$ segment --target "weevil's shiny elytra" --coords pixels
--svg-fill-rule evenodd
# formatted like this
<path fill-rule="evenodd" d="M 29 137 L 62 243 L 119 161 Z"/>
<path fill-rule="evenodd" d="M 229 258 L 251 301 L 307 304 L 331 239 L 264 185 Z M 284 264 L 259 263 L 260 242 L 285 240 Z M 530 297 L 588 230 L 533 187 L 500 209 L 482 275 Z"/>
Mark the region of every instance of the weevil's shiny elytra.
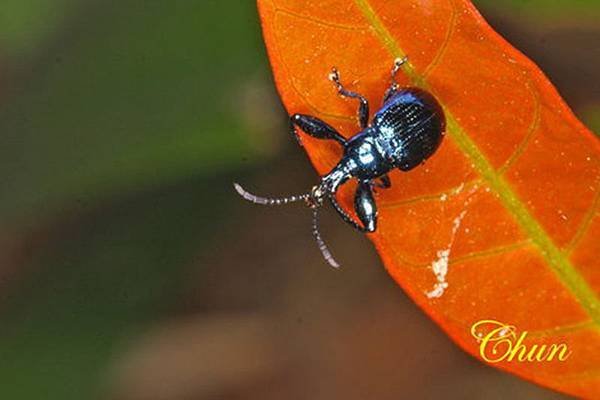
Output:
<path fill-rule="evenodd" d="M 324 257 L 331 266 L 339 267 L 321 238 L 317 226 L 318 209 L 323 203 L 324 198 L 328 199 L 343 220 L 361 232 L 374 232 L 377 228 L 377 208 L 373 194 L 374 188 L 390 188 L 391 182 L 387 173 L 395 168 L 405 171 L 413 169 L 433 155 L 441 143 L 445 129 L 445 119 L 443 111 L 436 99 L 429 93 L 421 89 L 412 87 L 400 88 L 396 81 L 395 77 L 400 68 L 408 59 L 396 59 L 391 74 L 391 84 L 384 96 L 383 105 L 375 114 L 369 124 L 369 104 L 364 96 L 348 90 L 341 84 L 338 72 L 334 67 L 329 77 L 334 84 L 339 95 L 359 100 L 358 119 L 361 131 L 347 140 L 327 123 L 313 116 L 301 114 L 295 114 L 290 117 L 290 131 L 302 146 L 301 138 L 296 131 L 295 126 L 312 137 L 337 141 L 344 149 L 343 157 L 338 163 L 309 193 L 283 198 L 267 198 L 257 196 L 246 191 L 238 183 L 234 185 L 239 194 L 248 201 L 265 205 L 279 205 L 303 200 L 313 211 L 313 233 Z M 360 223 L 354 220 L 339 204 L 336 198 L 338 188 L 351 178 L 356 178 L 359 184 L 355 194 L 354 207 Z"/>

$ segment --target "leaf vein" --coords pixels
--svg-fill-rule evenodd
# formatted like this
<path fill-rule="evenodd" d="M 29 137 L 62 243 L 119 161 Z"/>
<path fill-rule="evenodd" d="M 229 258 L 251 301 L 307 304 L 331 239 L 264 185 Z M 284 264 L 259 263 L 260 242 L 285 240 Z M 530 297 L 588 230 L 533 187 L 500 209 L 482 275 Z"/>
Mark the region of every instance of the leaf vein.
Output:
<path fill-rule="evenodd" d="M 541 104 L 539 96 L 539 93 L 530 86 L 531 82 L 530 77 L 527 84 L 528 89 L 531 91 L 535 101 L 534 116 L 532 122 L 529 127 L 528 131 L 523 139 L 515 151 L 503 165 L 499 168 L 498 173 L 501 174 L 505 174 L 510 167 L 516 162 L 525 151 L 535 133 L 536 133 L 540 125 L 541 119 Z"/>
<path fill-rule="evenodd" d="M 462 150 L 471 160 L 475 169 L 488 184 L 498 195 L 505 208 L 510 212 L 521 227 L 531 238 L 538 248 L 542 256 L 564 285 L 567 287 L 596 324 L 600 324 L 600 301 L 595 293 L 565 255 L 555 244 L 540 224 L 530 213 L 506 180 L 497 172 L 475 143 L 462 128 L 449 109 L 445 109 L 449 135 Z M 372 25 L 374 30 L 383 44 L 394 57 L 405 57 L 404 53 L 390 33 L 380 20 L 367 0 L 354 0 L 366 20 Z M 409 61 L 404 71 L 414 84 L 428 90 L 431 90 L 425 79 L 415 69 Z"/>
<path fill-rule="evenodd" d="M 588 320 L 578 322 L 567 325 L 545 329 L 538 330 L 534 331 L 528 331 L 528 336 L 537 337 L 545 337 L 549 336 L 562 335 L 566 333 L 572 333 L 580 331 L 584 329 L 596 327 L 593 320 L 588 319 Z"/>
<path fill-rule="evenodd" d="M 468 189 L 480 183 L 482 181 L 479 179 L 473 179 L 473 180 L 466 182 L 444 191 L 438 193 L 418 196 L 407 199 L 396 201 L 385 202 L 381 202 L 380 209 L 389 208 L 394 208 L 403 206 L 409 204 L 413 204 L 418 202 L 431 201 L 437 201 L 441 202 L 444 196 L 452 196 L 456 195 L 465 189 Z"/>
<path fill-rule="evenodd" d="M 425 69 L 423 73 L 424 78 L 428 77 L 436 66 L 438 66 L 441 59 L 445 53 L 448 47 L 451 38 L 455 30 L 457 23 L 458 18 L 458 14 L 454 5 L 453 0 L 449 0 L 449 2 L 452 6 L 452 12 L 448 28 L 442 44 L 438 50 L 432 61 Z"/>
<path fill-rule="evenodd" d="M 454 266 L 459 265 L 464 262 L 475 259 L 484 259 L 488 257 L 511 253 L 512 252 L 523 248 L 531 244 L 531 240 L 527 239 L 522 241 L 516 242 L 510 244 L 502 245 L 474 252 L 468 253 L 459 257 L 454 258 L 450 257 L 448 264 Z M 400 256 L 399 258 L 402 262 L 407 264 L 412 269 L 421 269 L 430 267 L 432 263 L 417 263 L 408 261 Z M 395 255 L 398 255 L 397 251 Z"/>
<path fill-rule="evenodd" d="M 588 212 L 584 217 L 581 224 L 578 228 L 572 239 L 569 243 L 564 250 L 565 254 L 569 255 L 572 253 L 583 238 L 591 225 L 592 221 L 596 217 L 600 203 L 600 190 L 598 188 L 593 202 Z"/>
<path fill-rule="evenodd" d="M 368 27 L 363 27 L 351 25 L 338 24 L 312 17 L 313 16 L 304 15 L 291 11 L 279 7 L 275 7 L 274 10 L 275 14 L 283 14 L 303 20 L 311 22 L 315 24 L 337 29 L 352 31 L 365 31 Z"/>

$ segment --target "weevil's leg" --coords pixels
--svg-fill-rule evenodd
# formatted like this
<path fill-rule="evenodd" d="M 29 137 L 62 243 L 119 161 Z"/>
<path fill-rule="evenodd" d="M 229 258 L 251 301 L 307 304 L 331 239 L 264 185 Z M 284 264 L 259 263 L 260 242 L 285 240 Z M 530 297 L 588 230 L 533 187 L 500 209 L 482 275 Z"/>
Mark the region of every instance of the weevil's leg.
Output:
<path fill-rule="evenodd" d="M 295 128 L 297 126 L 308 135 L 320 139 L 331 139 L 336 141 L 345 146 L 346 144 L 346 139 L 342 136 L 332 127 L 325 122 L 315 117 L 303 114 L 295 114 L 290 117 L 290 132 L 302 147 L 302 142 Z"/>
<path fill-rule="evenodd" d="M 376 230 L 377 220 L 377 209 L 371 185 L 371 181 L 360 182 L 355 194 L 354 203 L 355 210 L 361 222 L 368 232 L 373 232 Z"/>
<path fill-rule="evenodd" d="M 356 222 L 341 206 L 338 202 L 335 196 L 335 192 L 328 192 L 327 196 L 335 210 L 339 214 L 343 221 L 347 223 L 351 226 L 359 231 L 364 233 L 373 231 L 368 226 L 364 226 Z M 367 183 L 368 187 L 370 185 Z"/>
<path fill-rule="evenodd" d="M 386 174 L 378 178 L 379 182 L 374 181 L 376 180 L 371 181 L 371 185 L 373 188 L 377 188 L 386 189 L 391 187 L 391 181 L 388 175 Z"/>
<path fill-rule="evenodd" d="M 384 95 L 383 103 L 385 104 L 398 90 L 400 86 L 399 85 L 396 80 L 396 76 L 401 67 L 408 61 L 408 56 L 403 56 L 405 57 L 394 59 L 394 65 L 391 72 L 391 80 L 390 87 L 386 91 Z"/>
<path fill-rule="evenodd" d="M 347 214 L 339 204 L 335 198 L 334 195 L 329 195 L 331 196 L 328 196 L 331 203 L 335 210 L 340 216 L 344 222 L 348 223 L 349 225 L 363 233 L 368 232 L 368 230 L 364 227 L 360 225 L 352 219 L 352 217 Z"/>
<path fill-rule="evenodd" d="M 360 128 L 362 129 L 366 128 L 368 124 L 369 114 L 369 106 L 368 102 L 365 97 L 355 92 L 349 91 L 344 88 L 340 81 L 339 73 L 336 68 L 333 68 L 329 76 L 329 78 L 335 85 L 339 95 L 346 97 L 354 98 L 359 100 L 358 119 Z"/>

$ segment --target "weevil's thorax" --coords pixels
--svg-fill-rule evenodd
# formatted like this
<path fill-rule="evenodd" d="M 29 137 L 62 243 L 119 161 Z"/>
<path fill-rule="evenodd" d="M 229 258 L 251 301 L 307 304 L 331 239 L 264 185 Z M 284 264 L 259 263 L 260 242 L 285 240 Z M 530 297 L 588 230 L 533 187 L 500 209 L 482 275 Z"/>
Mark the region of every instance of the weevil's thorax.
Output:
<path fill-rule="evenodd" d="M 363 131 L 352 137 L 346 144 L 344 153 L 341 159 L 333 169 L 329 173 L 322 177 L 321 184 L 325 192 L 335 192 L 339 186 L 351 178 L 356 178 L 362 181 L 367 181 L 382 176 L 391 170 L 394 166 L 385 156 L 383 149 L 378 144 L 372 128 L 368 127 Z"/>
<path fill-rule="evenodd" d="M 377 129 L 373 126 L 369 126 L 368 128 L 351 138 L 348 142 L 341 163 L 346 165 L 352 176 L 360 180 L 370 180 L 382 176 L 394 168 L 393 160 L 388 155 L 386 149 L 386 143 L 380 139 Z"/>

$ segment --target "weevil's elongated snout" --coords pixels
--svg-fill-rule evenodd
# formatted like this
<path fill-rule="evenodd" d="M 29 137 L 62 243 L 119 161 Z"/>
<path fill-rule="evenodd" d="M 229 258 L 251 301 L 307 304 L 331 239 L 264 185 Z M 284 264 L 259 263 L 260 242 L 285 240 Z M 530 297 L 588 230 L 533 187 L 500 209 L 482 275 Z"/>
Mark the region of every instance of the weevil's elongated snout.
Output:
<path fill-rule="evenodd" d="M 318 227 L 318 211 L 323 204 L 323 199 L 328 195 L 327 188 L 322 181 L 321 184 L 314 186 L 310 192 L 298 195 L 276 198 L 258 196 L 247 191 L 243 187 L 237 183 L 233 184 L 235 189 L 241 197 L 248 201 L 256 204 L 273 206 L 284 205 L 295 202 L 303 201 L 313 210 L 312 229 L 312 233 L 325 260 L 334 268 L 338 268 L 340 264 L 336 262 L 321 236 Z"/>

